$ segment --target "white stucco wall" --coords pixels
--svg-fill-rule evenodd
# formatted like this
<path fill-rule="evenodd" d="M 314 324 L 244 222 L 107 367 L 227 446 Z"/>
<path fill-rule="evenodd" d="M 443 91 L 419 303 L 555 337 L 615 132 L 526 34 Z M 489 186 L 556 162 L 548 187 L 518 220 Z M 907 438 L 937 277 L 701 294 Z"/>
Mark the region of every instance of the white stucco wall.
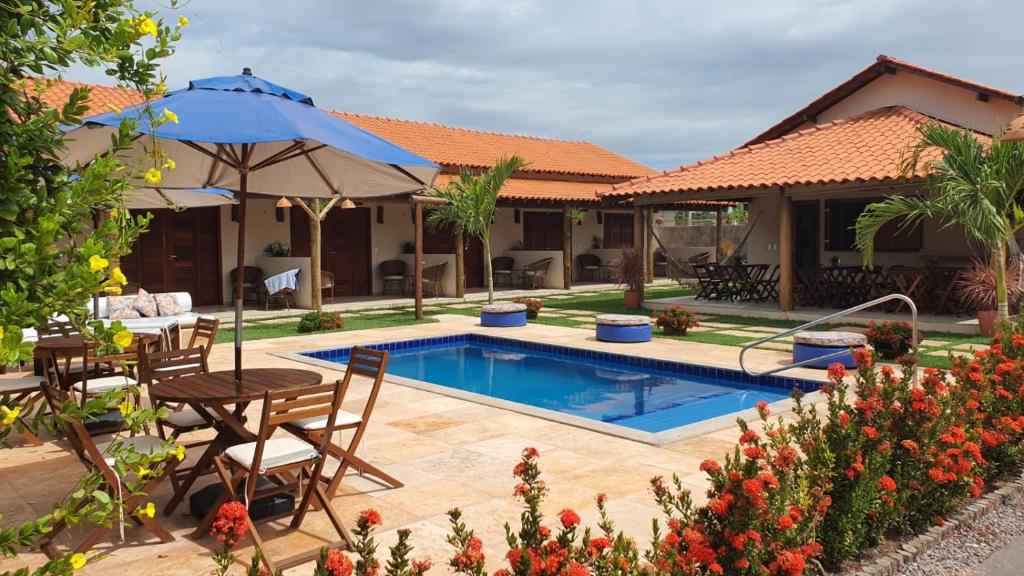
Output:
<path fill-rule="evenodd" d="M 247 201 L 245 257 L 245 264 L 249 266 L 258 266 L 257 259 L 263 255 L 263 251 L 267 244 L 276 241 L 290 243 L 289 211 L 285 210 L 284 222 L 277 222 L 275 218 L 275 207 L 276 199 L 261 199 Z M 229 305 L 233 300 L 230 282 L 230 271 L 237 266 L 237 244 L 238 224 L 231 221 L 231 207 L 225 206 L 220 209 L 221 241 L 221 255 L 224 297 L 224 302 Z"/>

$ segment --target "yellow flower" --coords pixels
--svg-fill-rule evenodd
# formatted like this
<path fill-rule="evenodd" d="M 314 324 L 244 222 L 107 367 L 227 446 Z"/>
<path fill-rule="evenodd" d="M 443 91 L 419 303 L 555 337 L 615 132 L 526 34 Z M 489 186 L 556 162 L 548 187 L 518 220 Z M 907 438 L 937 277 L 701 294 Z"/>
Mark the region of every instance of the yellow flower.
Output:
<path fill-rule="evenodd" d="M 188 26 L 189 22 L 188 18 L 182 15 L 178 17 L 178 23 L 179 27 L 184 27 Z"/>
<path fill-rule="evenodd" d="M 162 180 L 162 174 L 160 170 L 156 168 L 150 168 L 145 174 L 145 179 L 149 182 L 154 185 L 159 184 Z"/>
<path fill-rule="evenodd" d="M 84 554 L 80 553 L 74 553 L 70 558 L 70 564 L 72 569 L 76 570 L 80 569 L 85 566 L 86 562 L 86 558 Z"/>
<path fill-rule="evenodd" d="M 113 342 L 118 346 L 123 348 L 129 346 L 133 340 L 133 336 L 132 332 L 126 329 L 122 329 L 116 333 L 113 337 Z"/>
<path fill-rule="evenodd" d="M 1 412 L 3 417 L 2 424 L 6 426 L 13 424 L 20 414 L 21 408 L 16 405 L 13 409 L 5 406 L 0 406 L 0 414 Z"/>
<path fill-rule="evenodd" d="M 125 400 L 119 404 L 119 410 L 123 417 L 127 418 L 132 411 L 133 405 L 129 400 Z"/>
<path fill-rule="evenodd" d="M 166 86 L 165 82 L 161 81 L 154 87 L 155 94 L 161 94 L 165 93 L 167 89 Z"/>
<path fill-rule="evenodd" d="M 0 340 L 2 340 L 4 336 L 4 330 L 3 326 L 0 326 Z"/>
<path fill-rule="evenodd" d="M 90 270 L 94 272 L 105 270 L 109 264 L 108 260 L 98 255 L 92 255 L 89 259 Z"/>
<path fill-rule="evenodd" d="M 120 267 L 114 267 L 111 273 L 111 279 L 121 285 L 125 285 L 127 282 L 126 276 L 123 273 Z"/>
<path fill-rule="evenodd" d="M 137 470 L 137 475 L 139 479 L 142 479 L 153 475 L 153 472 L 147 467 L 143 466 L 139 466 Z"/>
<path fill-rule="evenodd" d="M 174 453 L 179 461 L 183 460 L 185 456 L 185 447 L 182 445 L 177 445 L 176 449 L 175 449 Z"/>
<path fill-rule="evenodd" d="M 154 518 L 156 510 L 153 502 L 148 502 L 144 508 L 143 506 L 140 510 L 141 513 L 149 518 Z"/>
<path fill-rule="evenodd" d="M 139 33 L 151 35 L 155 38 L 158 34 L 158 28 L 152 19 L 148 17 L 140 17 L 136 23 L 136 28 Z"/>
<path fill-rule="evenodd" d="M 112 219 L 116 219 L 120 213 L 118 209 L 116 208 L 112 208 L 108 213 L 109 218 Z"/>
<path fill-rule="evenodd" d="M 164 164 L 164 168 L 168 169 L 169 170 L 173 170 L 176 168 L 176 164 L 173 159 L 167 159 L 165 163 Z"/>
<path fill-rule="evenodd" d="M 122 114 L 122 109 L 112 104 L 106 102 L 105 106 L 112 111 L 119 115 Z"/>
<path fill-rule="evenodd" d="M 105 293 L 112 295 L 122 295 L 122 288 L 118 286 L 105 286 L 103 289 Z"/>
<path fill-rule="evenodd" d="M 166 108 L 164 108 L 162 112 L 163 117 L 164 117 L 169 121 L 174 122 L 172 123 L 178 124 L 179 122 L 178 116 L 173 112 Z"/>

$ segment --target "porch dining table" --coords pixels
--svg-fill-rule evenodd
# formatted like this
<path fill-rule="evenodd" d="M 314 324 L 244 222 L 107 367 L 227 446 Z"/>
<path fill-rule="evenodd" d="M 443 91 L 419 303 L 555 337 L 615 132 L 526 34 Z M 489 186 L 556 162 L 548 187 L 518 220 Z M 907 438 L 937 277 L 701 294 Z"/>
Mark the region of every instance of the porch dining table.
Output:
<path fill-rule="evenodd" d="M 72 361 L 77 358 L 82 358 L 88 346 L 95 346 L 91 343 L 87 343 L 82 334 L 70 334 L 65 336 L 50 336 L 39 339 L 35 344 L 33 352 L 35 361 L 34 374 L 38 376 L 43 376 L 43 360 L 48 357 L 53 358 L 58 377 L 63 387 L 70 387 L 69 375 L 72 371 Z M 160 336 L 156 334 L 137 333 L 133 335 L 133 346 L 151 346 L 159 340 Z"/>
<path fill-rule="evenodd" d="M 252 402 L 262 400 L 266 392 L 296 389 L 321 384 L 323 375 L 311 370 L 275 368 L 243 369 L 241 381 L 236 385 L 233 370 L 218 371 L 185 376 L 153 384 L 150 388 L 150 396 L 155 401 L 176 404 L 186 404 L 198 411 L 210 410 L 218 416 L 215 428 L 217 433 L 183 481 L 177 484 L 172 497 L 163 510 L 165 516 L 170 515 L 186 495 L 203 471 L 212 465 L 214 457 L 233 445 L 255 441 L 257 436 L 245 427 L 244 409 Z"/>

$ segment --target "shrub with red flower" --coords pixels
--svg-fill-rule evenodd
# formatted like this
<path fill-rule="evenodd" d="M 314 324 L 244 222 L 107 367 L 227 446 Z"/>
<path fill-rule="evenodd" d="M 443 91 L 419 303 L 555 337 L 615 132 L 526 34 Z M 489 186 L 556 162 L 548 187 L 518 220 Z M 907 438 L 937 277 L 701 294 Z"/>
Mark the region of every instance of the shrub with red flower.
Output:
<path fill-rule="evenodd" d="M 878 323 L 872 321 L 868 323 L 867 337 L 868 341 L 880 357 L 887 359 L 895 359 L 909 352 L 915 345 L 912 326 L 907 321 L 885 321 Z M 922 336 L 918 334 L 918 340 Z"/>
<path fill-rule="evenodd" d="M 219 541 L 230 547 L 237 545 L 249 530 L 250 524 L 246 508 L 240 501 L 230 501 L 221 506 L 211 527 L 210 533 Z"/>

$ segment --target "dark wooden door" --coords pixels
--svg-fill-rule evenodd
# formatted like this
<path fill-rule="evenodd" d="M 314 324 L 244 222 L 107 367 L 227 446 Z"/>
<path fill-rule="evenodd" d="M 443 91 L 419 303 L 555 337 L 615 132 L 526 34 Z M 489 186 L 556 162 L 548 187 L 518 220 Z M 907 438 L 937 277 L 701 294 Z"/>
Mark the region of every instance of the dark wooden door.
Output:
<path fill-rule="evenodd" d="M 129 281 L 150 292 L 189 292 L 195 306 L 222 304 L 220 256 L 220 220 L 218 208 L 193 208 L 182 211 L 166 209 L 153 210 L 148 232 L 141 236 L 131 254 L 122 259 L 121 266 Z"/>
<path fill-rule="evenodd" d="M 335 285 L 334 292 L 336 296 L 357 296 L 368 295 L 372 293 L 371 246 L 370 223 L 371 212 L 369 208 L 359 207 L 348 209 L 333 208 L 324 220 L 321 227 L 321 261 L 323 269 L 333 273 L 335 277 Z M 310 230 L 308 216 L 301 207 L 293 207 L 290 215 L 291 223 L 291 237 L 292 255 L 302 257 L 310 257 L 310 245 L 309 238 Z"/>
<path fill-rule="evenodd" d="M 467 238 L 465 241 L 464 256 L 465 280 L 467 288 L 476 288 L 485 286 L 484 255 L 482 242 L 476 238 Z"/>
<path fill-rule="evenodd" d="M 793 206 L 794 212 L 793 227 L 794 261 L 796 268 L 810 268 L 819 266 L 819 201 L 808 201 L 806 202 L 795 202 Z"/>

